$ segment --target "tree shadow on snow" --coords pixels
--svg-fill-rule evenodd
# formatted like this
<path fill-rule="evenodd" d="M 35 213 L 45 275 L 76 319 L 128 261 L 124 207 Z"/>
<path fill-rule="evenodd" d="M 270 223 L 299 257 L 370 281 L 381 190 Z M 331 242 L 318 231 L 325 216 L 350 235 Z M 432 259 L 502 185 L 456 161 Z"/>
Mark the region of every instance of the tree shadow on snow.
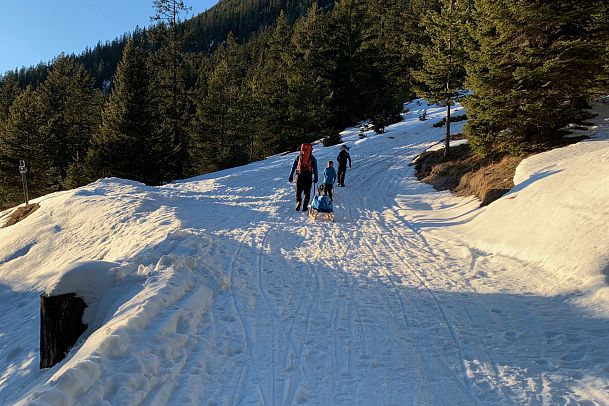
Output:
<path fill-rule="evenodd" d="M 400 268 L 381 257 L 371 258 L 349 250 L 353 245 L 367 244 L 356 233 L 346 247 L 334 246 L 322 238 L 319 247 L 327 250 L 346 249 L 333 255 L 320 255 L 314 247 L 298 251 L 300 242 L 271 230 L 263 241 L 263 251 L 253 243 L 244 248 L 237 238 L 218 241 L 224 252 L 236 255 L 233 259 L 211 265 L 233 276 L 228 291 L 215 291 L 213 327 L 221 341 L 210 346 L 214 348 L 226 346 L 226 342 L 243 349 L 241 362 L 249 362 L 246 353 L 252 354 L 259 368 L 272 365 L 287 355 L 278 352 L 282 345 L 316 355 L 310 362 L 307 381 L 316 395 L 310 402 L 324 404 L 333 400 L 331 391 L 324 391 L 323 380 L 332 375 L 334 388 L 353 388 L 353 393 L 376 382 L 396 398 L 387 402 L 370 398 L 375 404 L 396 403 L 417 405 L 416 399 L 427 399 L 433 404 L 561 403 L 566 399 L 581 400 L 575 392 L 585 381 L 597 378 L 606 384 L 609 380 L 609 348 L 605 345 L 609 332 L 609 318 L 596 317 L 571 302 L 571 296 L 542 296 L 512 293 L 483 294 L 469 291 L 452 291 L 433 288 L 434 281 L 441 285 L 450 269 L 443 269 L 440 277 L 432 266 L 428 271 L 424 263 Z M 270 397 L 274 382 L 290 381 L 289 368 L 277 365 L 277 375 L 262 374 L 260 386 Z M 346 375 L 328 372 L 337 368 L 336 359 L 357 365 L 357 371 Z M 239 320 L 247 326 L 247 332 L 235 328 L 235 318 L 230 316 L 231 306 L 236 306 Z M 395 387 L 387 389 L 387 375 L 396 378 Z M 361 398 L 342 399 L 348 404 L 367 401 Z M 229 366 L 232 353 L 227 356 L 216 355 Z M 242 382 L 223 382 L 228 387 L 238 387 Z M 488 277 L 482 273 L 474 277 L 483 281 Z M 248 342 L 247 334 L 257 338 Z"/>

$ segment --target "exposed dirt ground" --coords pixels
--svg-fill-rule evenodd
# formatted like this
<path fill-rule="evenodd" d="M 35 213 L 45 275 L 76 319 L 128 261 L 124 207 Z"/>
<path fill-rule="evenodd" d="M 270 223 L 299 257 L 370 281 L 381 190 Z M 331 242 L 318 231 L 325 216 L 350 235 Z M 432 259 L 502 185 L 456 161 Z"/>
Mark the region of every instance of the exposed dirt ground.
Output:
<path fill-rule="evenodd" d="M 8 218 L 3 227 L 8 227 L 17 223 L 25 218 L 35 211 L 40 207 L 38 203 L 34 203 L 27 206 L 21 206 L 16 209 Z"/>
<path fill-rule="evenodd" d="M 517 166 L 522 161 L 522 157 L 506 156 L 493 159 L 479 157 L 472 152 L 467 144 L 464 144 L 450 148 L 450 157 L 447 161 L 443 157 L 444 150 L 425 152 L 416 160 L 417 175 L 421 181 L 432 185 L 438 190 L 450 190 L 456 194 L 462 196 L 474 195 L 479 198 L 484 206 L 499 198 L 513 187 L 513 177 Z"/>

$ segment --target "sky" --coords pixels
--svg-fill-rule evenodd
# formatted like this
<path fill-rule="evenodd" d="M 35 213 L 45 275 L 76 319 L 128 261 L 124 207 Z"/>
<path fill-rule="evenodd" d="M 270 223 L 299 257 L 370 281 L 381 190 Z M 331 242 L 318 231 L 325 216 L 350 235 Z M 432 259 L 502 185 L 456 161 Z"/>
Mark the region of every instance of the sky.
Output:
<path fill-rule="evenodd" d="M 2 0 L 2 10 L 0 14 L 0 74 L 13 69 L 49 61 L 62 52 L 79 54 L 86 46 L 93 47 L 99 41 L 111 40 L 127 32 L 133 31 L 136 26 L 144 27 L 150 25 L 150 17 L 153 13 L 153 0 Z M 192 8 L 187 17 L 206 10 L 215 4 L 218 0 L 185 0 L 186 5 Z"/>

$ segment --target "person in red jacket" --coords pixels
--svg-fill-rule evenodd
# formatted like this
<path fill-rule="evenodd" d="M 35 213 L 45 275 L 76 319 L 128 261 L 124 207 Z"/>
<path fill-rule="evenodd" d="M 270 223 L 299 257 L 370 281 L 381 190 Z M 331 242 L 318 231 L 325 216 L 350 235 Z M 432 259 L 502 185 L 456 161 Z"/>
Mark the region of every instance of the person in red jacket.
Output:
<path fill-rule="evenodd" d="M 308 211 L 308 206 L 310 199 L 312 183 L 316 183 L 318 178 L 317 165 L 316 159 L 312 153 L 312 144 L 301 144 L 301 150 L 299 154 L 294 160 L 288 181 L 292 183 L 294 179 L 294 173 L 296 173 L 296 206 L 295 210 L 300 210 L 302 205 L 302 211 Z M 304 201 L 301 199 L 304 192 Z"/>

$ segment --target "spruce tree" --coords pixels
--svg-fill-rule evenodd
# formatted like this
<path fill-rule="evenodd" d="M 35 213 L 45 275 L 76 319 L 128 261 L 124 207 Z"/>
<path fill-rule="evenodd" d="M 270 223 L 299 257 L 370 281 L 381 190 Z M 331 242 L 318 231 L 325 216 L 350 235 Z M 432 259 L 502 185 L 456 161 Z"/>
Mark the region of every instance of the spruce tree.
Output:
<path fill-rule="evenodd" d="M 248 163 L 248 135 L 250 131 L 248 124 L 249 118 L 244 111 L 244 104 L 243 81 L 244 77 L 242 56 L 239 51 L 239 45 L 235 42 L 234 37 L 229 36 L 226 47 L 219 48 L 213 56 L 214 67 L 207 81 L 206 97 L 198 104 L 195 121 L 195 145 L 198 151 L 199 166 L 205 171 L 210 171 L 227 168 Z"/>
<path fill-rule="evenodd" d="M 399 120 L 403 102 L 408 97 L 412 95 L 409 78 L 409 66 L 406 62 L 410 57 L 406 41 L 409 35 L 406 30 L 408 25 L 403 23 L 408 17 L 408 3 L 400 0 L 368 0 L 366 4 L 366 11 L 362 47 L 365 72 L 364 91 L 368 101 L 366 115 L 372 122 L 377 132 L 383 132 L 386 125 Z"/>
<path fill-rule="evenodd" d="M 254 79 L 257 83 L 254 96 L 261 109 L 260 125 L 268 134 L 266 145 L 268 154 L 279 151 L 294 150 L 297 143 L 293 136 L 290 125 L 287 70 L 286 58 L 290 48 L 290 30 L 284 13 L 281 13 L 277 20 L 269 40 L 268 50 L 257 65 Z"/>
<path fill-rule="evenodd" d="M 91 177 L 114 176 L 136 180 L 149 184 L 159 184 L 163 179 L 163 155 L 167 152 L 162 140 L 157 134 L 155 115 L 156 111 L 151 93 L 148 69 L 144 52 L 134 45 L 133 41 L 128 41 L 117 69 L 112 92 L 103 110 L 101 127 L 93 138 L 91 148 L 87 157 L 87 167 Z"/>
<path fill-rule="evenodd" d="M 327 30 L 325 17 L 315 2 L 306 16 L 302 18 L 294 25 L 291 41 L 290 51 L 285 57 L 287 64 L 287 84 L 289 112 L 289 117 L 295 141 L 294 147 L 303 142 L 310 142 L 331 135 L 330 128 L 330 106 L 331 90 L 328 78 L 328 69 L 329 63 L 325 34 Z"/>
<path fill-rule="evenodd" d="M 430 41 L 427 45 L 422 47 L 422 69 L 413 71 L 413 76 L 419 84 L 418 93 L 432 102 L 443 101 L 446 105 L 446 130 L 444 154 L 445 159 L 449 157 L 450 137 L 451 133 L 450 110 L 453 99 L 463 87 L 466 73 L 465 68 L 467 55 L 465 47 L 466 43 L 465 26 L 467 19 L 467 14 L 470 4 L 469 0 L 440 0 L 439 12 L 431 9 L 424 20 L 424 26 Z"/>
<path fill-rule="evenodd" d="M 16 204 L 21 201 L 22 185 L 18 168 L 20 160 L 25 160 L 28 168 L 28 182 L 31 199 L 57 190 L 60 183 L 60 168 L 55 166 L 54 145 L 54 139 L 48 137 L 44 130 L 45 126 L 43 113 L 37 93 L 29 86 L 18 95 L 10 107 L 7 119 L 0 124 L 0 205 L 4 206 Z"/>
<path fill-rule="evenodd" d="M 270 122 L 267 108 L 269 100 L 266 97 L 267 82 L 264 73 L 266 71 L 265 66 L 266 51 L 261 47 L 258 55 L 253 56 L 252 63 L 248 71 L 244 86 L 247 97 L 247 104 L 244 109 L 250 112 L 251 130 L 249 138 L 250 160 L 257 160 L 273 154 L 280 150 L 277 145 L 278 138 L 268 131 L 266 125 Z"/>
<path fill-rule="evenodd" d="M 609 2 L 603 2 L 597 9 L 596 13 L 592 17 L 591 32 L 594 36 L 596 41 L 598 41 L 601 53 L 598 57 L 602 62 L 602 68 L 598 74 L 595 85 L 594 92 L 598 95 L 606 96 L 609 92 Z"/>
<path fill-rule="evenodd" d="M 562 135 L 560 129 L 569 123 L 578 121 L 587 116 L 583 108 L 595 91 L 596 84 L 603 67 L 602 55 L 603 46 L 597 22 L 597 18 L 606 6 L 598 0 L 587 0 L 576 2 L 562 0 L 551 2 L 475 0 L 475 17 L 478 24 L 469 31 L 474 41 L 468 67 L 468 86 L 473 92 L 466 104 L 469 118 L 465 131 L 470 143 L 482 155 L 508 151 L 514 153 L 542 148 L 559 140 Z"/>
<path fill-rule="evenodd" d="M 154 32 L 153 38 L 160 47 L 153 56 L 156 96 L 158 100 L 159 112 L 162 119 L 159 128 L 172 145 L 172 149 L 168 153 L 173 164 L 171 178 L 183 178 L 188 170 L 189 160 L 189 150 L 188 113 L 190 109 L 185 68 L 187 67 L 185 53 L 183 49 L 184 37 L 184 29 L 179 24 L 179 19 L 182 14 L 190 10 L 185 4 L 183 0 L 154 0 L 155 15 L 151 19 L 159 23 Z"/>
<path fill-rule="evenodd" d="M 365 15 L 366 5 L 364 0 L 342 0 L 337 3 L 330 16 L 328 28 L 328 37 L 329 52 L 333 61 L 329 78 L 332 84 L 331 110 L 333 114 L 332 121 L 332 127 L 339 129 L 366 117 L 367 108 L 365 87 L 368 80 L 372 79 L 366 71 L 368 67 L 362 51 L 362 44 L 364 40 Z"/>
<path fill-rule="evenodd" d="M 17 76 L 14 73 L 10 72 L 4 76 L 0 82 L 0 122 L 5 119 L 8 115 L 10 106 L 14 100 L 22 91 L 19 85 Z"/>
<path fill-rule="evenodd" d="M 52 166 L 58 169 L 60 174 L 60 184 L 65 179 L 69 166 L 81 157 L 86 155 L 91 135 L 100 123 L 101 92 L 94 88 L 94 80 L 81 64 L 77 64 L 73 58 L 62 55 L 54 61 L 47 78 L 38 90 L 43 126 L 41 130 L 52 145 L 50 152 L 54 158 Z"/>

